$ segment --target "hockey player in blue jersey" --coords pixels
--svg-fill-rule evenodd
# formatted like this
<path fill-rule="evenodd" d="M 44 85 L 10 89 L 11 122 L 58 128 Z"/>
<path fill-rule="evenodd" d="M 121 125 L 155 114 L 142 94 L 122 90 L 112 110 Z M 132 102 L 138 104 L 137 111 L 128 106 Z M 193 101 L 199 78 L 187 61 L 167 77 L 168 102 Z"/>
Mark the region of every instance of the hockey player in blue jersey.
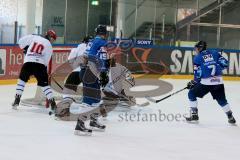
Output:
<path fill-rule="evenodd" d="M 198 110 L 197 98 L 202 98 L 207 94 L 210 92 L 212 96 L 217 102 L 221 107 L 226 114 L 228 118 L 228 122 L 231 124 L 235 124 L 236 123 L 229 105 L 226 99 L 225 92 L 222 75 L 222 70 L 228 67 L 228 61 L 217 52 L 218 51 L 212 50 L 207 50 L 207 46 L 206 42 L 202 41 L 199 41 L 195 46 L 195 50 L 197 54 L 194 58 L 194 80 L 190 81 L 187 85 L 188 90 L 189 88 L 188 96 L 190 103 L 190 117 L 186 117 L 187 122 L 188 121 L 199 121 Z"/>
<path fill-rule="evenodd" d="M 86 106 L 90 107 L 100 105 L 101 97 L 101 92 L 100 87 L 102 86 L 103 87 L 108 83 L 109 79 L 108 77 L 109 61 L 106 49 L 106 45 L 107 43 L 106 39 L 107 35 L 107 31 L 106 26 L 102 25 L 98 25 L 98 26 L 95 30 L 96 34 L 95 38 L 90 42 L 89 41 L 88 46 L 86 50 L 86 53 L 88 61 L 88 68 L 86 68 L 83 78 L 83 104 Z M 81 134 L 81 132 L 87 132 L 91 134 L 92 130 L 86 128 L 84 122 L 83 117 L 79 117 L 77 124 L 75 128 L 75 134 Z M 93 114 L 90 118 L 90 127 L 92 128 L 96 128 L 101 130 L 105 130 L 105 125 L 100 124 L 97 120 L 98 115 Z M 95 66 L 95 70 L 91 68 L 91 66 Z M 99 73 L 100 74 L 99 79 L 97 75 L 97 74 Z"/>

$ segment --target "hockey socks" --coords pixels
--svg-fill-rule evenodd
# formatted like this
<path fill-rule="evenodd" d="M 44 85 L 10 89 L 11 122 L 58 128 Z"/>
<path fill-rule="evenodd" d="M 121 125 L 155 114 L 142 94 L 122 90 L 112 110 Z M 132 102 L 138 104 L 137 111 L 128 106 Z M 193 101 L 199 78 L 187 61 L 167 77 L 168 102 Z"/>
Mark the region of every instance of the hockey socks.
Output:
<path fill-rule="evenodd" d="M 26 83 L 20 79 L 18 79 L 16 90 L 16 95 L 20 95 L 21 96 L 24 90 L 25 86 Z"/>
<path fill-rule="evenodd" d="M 53 98 L 53 94 L 52 90 L 49 85 L 47 86 L 42 87 L 41 86 L 42 90 L 46 96 L 48 100 L 52 99 Z"/>

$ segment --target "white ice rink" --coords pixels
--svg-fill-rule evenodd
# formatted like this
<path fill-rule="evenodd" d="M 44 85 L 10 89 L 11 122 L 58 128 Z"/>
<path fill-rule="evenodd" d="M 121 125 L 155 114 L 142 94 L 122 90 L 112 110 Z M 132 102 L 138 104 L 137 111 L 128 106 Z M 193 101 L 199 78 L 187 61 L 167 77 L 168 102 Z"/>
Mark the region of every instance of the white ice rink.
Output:
<path fill-rule="evenodd" d="M 16 111 L 11 109 L 11 105 L 15 91 L 15 85 L 0 86 L 0 160 L 227 160 L 240 160 L 240 130 L 239 126 L 232 126 L 227 123 L 227 118 L 216 102 L 212 100 L 210 95 L 206 96 L 204 100 L 199 100 L 199 112 L 200 120 L 199 124 L 191 124 L 181 121 L 175 121 L 171 122 L 167 121 L 152 121 L 144 122 L 144 115 L 156 114 L 160 111 L 165 114 L 186 114 L 188 110 L 187 90 L 157 104 L 153 104 L 140 110 L 136 107 L 130 110 L 124 109 L 133 115 L 141 114 L 139 119 L 132 117 L 134 121 L 126 121 L 124 110 L 121 108 L 116 111 L 110 113 L 108 119 L 102 122 L 108 126 L 105 132 L 94 132 L 92 137 L 82 137 L 73 135 L 75 122 L 56 121 L 53 117 L 49 117 L 44 109 L 27 107 L 22 106 Z M 225 85 L 228 100 L 231 106 L 238 124 L 240 125 L 240 100 L 239 96 L 240 90 L 240 82 L 233 82 L 227 81 Z M 183 80 L 166 80 L 174 85 L 173 91 L 183 88 L 187 81 Z M 24 97 L 33 97 L 35 93 L 35 85 L 31 84 L 26 87 Z"/>

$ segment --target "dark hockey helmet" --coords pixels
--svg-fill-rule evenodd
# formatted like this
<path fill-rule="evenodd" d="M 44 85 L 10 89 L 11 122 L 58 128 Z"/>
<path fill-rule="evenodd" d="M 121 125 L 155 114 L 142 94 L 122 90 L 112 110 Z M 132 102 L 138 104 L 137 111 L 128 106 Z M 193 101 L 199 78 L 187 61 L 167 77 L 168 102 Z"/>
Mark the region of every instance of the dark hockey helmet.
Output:
<path fill-rule="evenodd" d="M 207 43 L 204 41 L 200 41 L 195 44 L 195 48 L 197 48 L 201 50 L 202 52 L 202 50 L 206 50 L 207 48 Z"/>
<path fill-rule="evenodd" d="M 104 25 L 98 25 L 96 29 L 95 30 L 96 34 L 99 35 L 106 35 L 107 33 L 107 27 Z"/>
<path fill-rule="evenodd" d="M 83 43 L 87 43 L 92 39 L 94 38 L 91 36 L 85 36 L 82 41 Z"/>
<path fill-rule="evenodd" d="M 45 37 L 50 40 L 50 38 L 54 39 L 55 41 L 57 38 L 57 36 L 55 31 L 53 30 L 49 30 L 45 33 Z"/>

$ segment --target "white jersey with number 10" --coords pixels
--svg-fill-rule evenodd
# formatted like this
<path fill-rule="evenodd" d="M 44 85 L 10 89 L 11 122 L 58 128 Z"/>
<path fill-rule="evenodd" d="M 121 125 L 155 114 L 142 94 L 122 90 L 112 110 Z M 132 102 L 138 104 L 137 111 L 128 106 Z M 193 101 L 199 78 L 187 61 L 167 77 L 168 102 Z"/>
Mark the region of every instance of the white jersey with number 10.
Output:
<path fill-rule="evenodd" d="M 26 48 L 24 47 L 29 46 L 27 50 L 27 52 L 24 59 L 24 63 L 28 62 L 32 62 L 44 64 L 46 66 L 48 66 L 50 60 L 53 52 L 53 49 L 51 44 L 49 40 L 48 40 L 43 37 L 36 35 L 29 35 L 22 37 L 19 41 L 19 45 L 21 49 Z"/>

